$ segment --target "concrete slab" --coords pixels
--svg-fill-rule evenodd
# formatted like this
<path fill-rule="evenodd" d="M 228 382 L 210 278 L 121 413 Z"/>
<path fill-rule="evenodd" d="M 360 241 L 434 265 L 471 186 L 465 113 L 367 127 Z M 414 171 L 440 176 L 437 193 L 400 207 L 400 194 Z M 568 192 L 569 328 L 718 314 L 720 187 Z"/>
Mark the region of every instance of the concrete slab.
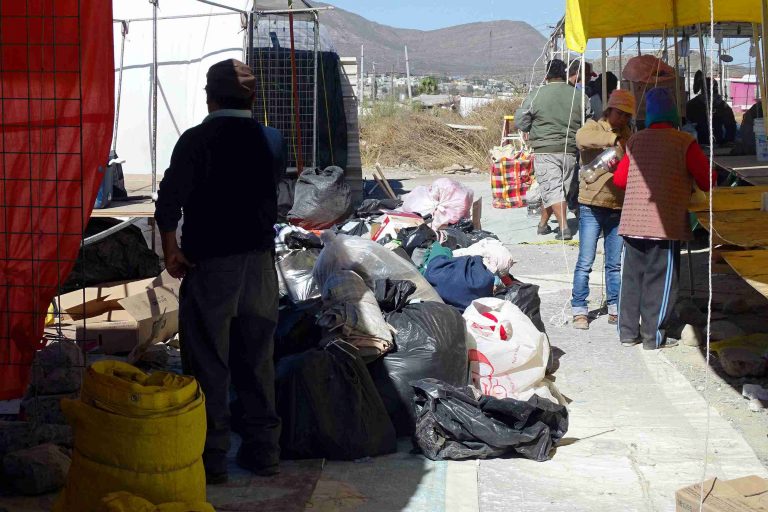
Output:
<path fill-rule="evenodd" d="M 558 269 L 564 262 L 553 253 L 542 255 L 539 247 L 517 246 L 513 252 L 520 263 L 514 270 L 516 277 L 542 285 L 542 312 L 552 344 L 564 352 L 560 359 L 556 382 L 561 391 L 573 400 L 569 407 L 571 424 L 567 438 L 551 461 L 540 463 L 524 460 L 501 460 L 481 461 L 479 473 L 480 509 L 484 511 L 594 511 L 598 510 L 659 511 L 674 510 L 674 491 L 699 480 L 703 473 L 705 440 L 709 423 L 708 476 L 731 478 L 752 474 L 768 477 L 768 472 L 739 433 L 712 409 L 684 376 L 677 371 L 662 352 L 645 352 L 640 347 L 626 348 L 619 346 L 615 328 L 601 318 L 593 322 L 589 331 L 577 331 L 553 321 L 570 314 L 562 309 L 570 294 L 570 274 Z M 578 249 L 567 247 L 565 251 L 570 261 L 574 261 Z M 599 286 L 592 286 L 592 299 L 600 296 Z"/>

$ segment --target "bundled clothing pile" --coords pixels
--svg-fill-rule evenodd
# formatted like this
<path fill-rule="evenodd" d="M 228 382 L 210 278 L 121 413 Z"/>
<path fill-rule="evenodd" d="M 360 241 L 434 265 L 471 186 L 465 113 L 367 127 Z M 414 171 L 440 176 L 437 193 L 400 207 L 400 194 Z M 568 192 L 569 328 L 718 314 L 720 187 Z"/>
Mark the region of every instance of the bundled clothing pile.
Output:
<path fill-rule="evenodd" d="M 399 200 L 367 200 L 345 218 L 335 218 L 333 227 L 319 231 L 310 217 L 297 224 L 276 226 L 277 265 L 283 295 L 276 336 L 277 408 L 283 422 L 281 445 L 286 458 L 320 457 L 345 460 L 394 452 L 396 436 L 413 436 L 417 447 L 432 459 L 482 458 L 513 454 L 544 461 L 568 428 L 564 399 L 546 376 L 551 352 L 541 319 L 538 287 L 512 278 L 514 256 L 493 233 L 481 230 L 477 221 L 470 218 L 473 192 L 454 180 L 438 179 L 429 187 L 419 187 Z"/>
<path fill-rule="evenodd" d="M 347 342 L 355 346 L 364 360 L 368 361 L 373 360 L 392 349 L 392 330 L 385 321 L 373 292 L 367 286 L 362 278 L 352 270 L 340 270 L 331 275 L 324 283 L 322 296 L 324 304 L 317 323 L 332 333 L 337 332 Z"/>

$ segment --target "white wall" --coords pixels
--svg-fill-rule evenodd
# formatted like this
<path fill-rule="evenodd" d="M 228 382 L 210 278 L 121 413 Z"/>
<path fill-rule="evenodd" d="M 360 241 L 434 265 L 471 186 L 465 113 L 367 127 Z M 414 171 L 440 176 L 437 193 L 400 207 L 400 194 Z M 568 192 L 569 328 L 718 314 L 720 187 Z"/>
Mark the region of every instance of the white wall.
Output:
<path fill-rule="evenodd" d="M 157 174 L 162 174 L 168 165 L 172 151 L 180 132 L 200 123 L 207 114 L 204 88 L 207 69 L 216 62 L 230 58 L 243 59 L 243 32 L 240 25 L 240 16 L 236 15 L 158 21 L 158 77 L 163 93 L 158 92 Z M 127 161 L 123 166 L 125 172 L 131 174 L 151 174 L 150 140 L 151 136 L 151 105 L 152 21 L 135 21 L 130 23 L 125 45 L 123 81 L 116 153 Z M 191 0 L 160 0 L 158 17 L 195 14 L 229 12 L 223 9 Z M 113 16 L 117 19 L 152 18 L 152 5 L 146 0 L 113 0 Z M 119 23 L 114 23 L 115 67 L 115 85 L 117 91 L 121 36 Z M 218 0 L 217 3 L 227 4 L 239 9 L 247 9 L 251 0 Z"/>

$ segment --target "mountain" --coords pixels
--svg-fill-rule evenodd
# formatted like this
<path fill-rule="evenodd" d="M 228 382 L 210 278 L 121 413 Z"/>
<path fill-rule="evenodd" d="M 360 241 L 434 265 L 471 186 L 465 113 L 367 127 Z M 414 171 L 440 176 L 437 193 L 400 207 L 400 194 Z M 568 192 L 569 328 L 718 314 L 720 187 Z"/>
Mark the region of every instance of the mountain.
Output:
<path fill-rule="evenodd" d="M 320 21 L 340 56 L 360 56 L 361 45 L 365 45 L 365 65 L 368 73 L 375 62 L 377 73 L 389 73 L 394 65 L 396 72 L 405 73 L 404 45 L 408 45 L 409 61 L 412 75 L 444 74 L 466 76 L 486 75 L 503 76 L 523 76 L 530 73 L 532 65 L 541 54 L 547 39 L 527 23 L 520 21 L 498 21 L 473 23 L 426 31 L 396 28 L 376 23 L 356 14 L 337 8 L 321 13 Z"/>

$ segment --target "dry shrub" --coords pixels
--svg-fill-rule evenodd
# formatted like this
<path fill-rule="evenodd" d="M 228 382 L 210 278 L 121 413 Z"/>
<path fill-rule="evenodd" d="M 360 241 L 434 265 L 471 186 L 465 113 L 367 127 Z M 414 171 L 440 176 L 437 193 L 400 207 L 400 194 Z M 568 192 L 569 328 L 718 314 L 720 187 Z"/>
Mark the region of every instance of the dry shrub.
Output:
<path fill-rule="evenodd" d="M 456 164 L 487 170 L 490 164 L 489 151 L 499 144 L 503 115 L 513 115 L 522 100 L 498 100 L 478 108 L 464 119 L 455 112 L 443 110 L 413 110 L 401 105 L 390 102 L 376 103 L 361 119 L 361 146 L 363 166 L 373 166 L 377 161 L 385 166 L 395 166 L 406 165 L 429 170 L 439 169 Z M 454 130 L 448 124 L 476 125 L 486 127 L 484 131 Z"/>

